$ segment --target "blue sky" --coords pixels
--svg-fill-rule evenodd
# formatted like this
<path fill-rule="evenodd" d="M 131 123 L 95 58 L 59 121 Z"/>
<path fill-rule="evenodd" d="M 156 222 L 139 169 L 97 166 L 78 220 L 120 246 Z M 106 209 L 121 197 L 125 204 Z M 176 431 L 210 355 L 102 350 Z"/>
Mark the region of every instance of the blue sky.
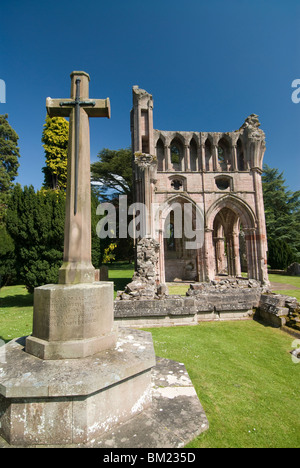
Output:
<path fill-rule="evenodd" d="M 129 114 L 132 103 L 132 85 L 138 85 L 151 93 L 154 99 L 154 127 L 163 130 L 210 131 L 228 132 L 238 129 L 250 113 L 258 114 L 266 137 L 267 149 L 264 162 L 283 171 L 290 190 L 299 190 L 300 158 L 300 105 L 291 101 L 293 79 L 300 79 L 300 37 L 299 33 L 300 11 L 300 0 L 70 0 L 12 0 L 8 1 L 0 0 L 1 11 L 0 46 L 0 78 L 6 82 L 6 103 L 0 103 L 0 114 L 8 113 L 10 123 L 20 137 L 19 143 L 21 155 L 18 182 L 39 189 L 43 182 L 42 168 L 45 162 L 41 139 L 46 114 L 45 103 L 46 97 L 67 98 L 70 92 L 70 73 L 74 70 L 83 70 L 91 74 L 90 96 L 94 98 L 111 98 L 112 119 L 91 119 L 91 160 L 95 161 L 101 148 L 117 149 L 130 146 L 130 131 Z"/>

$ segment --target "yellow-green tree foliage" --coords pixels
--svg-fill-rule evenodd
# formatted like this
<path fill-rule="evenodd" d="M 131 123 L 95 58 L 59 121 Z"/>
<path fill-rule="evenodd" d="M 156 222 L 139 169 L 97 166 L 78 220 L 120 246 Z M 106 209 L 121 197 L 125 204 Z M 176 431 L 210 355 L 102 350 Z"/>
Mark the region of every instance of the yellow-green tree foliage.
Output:
<path fill-rule="evenodd" d="M 42 136 L 43 147 L 45 151 L 46 165 L 43 169 L 44 175 L 44 187 L 48 188 L 65 190 L 67 182 L 67 157 L 69 133 L 69 123 L 64 117 L 55 117 L 51 118 L 47 115 Z"/>

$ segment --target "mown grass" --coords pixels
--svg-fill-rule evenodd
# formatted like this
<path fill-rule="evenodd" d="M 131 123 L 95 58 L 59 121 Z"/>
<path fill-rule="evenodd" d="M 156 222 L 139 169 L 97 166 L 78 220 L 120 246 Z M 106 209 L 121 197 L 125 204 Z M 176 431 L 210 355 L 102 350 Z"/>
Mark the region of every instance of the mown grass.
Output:
<path fill-rule="evenodd" d="M 277 282 L 279 289 L 273 289 L 273 291 L 282 294 L 295 297 L 300 301 L 300 277 L 281 275 L 272 274 L 268 276 L 271 283 L 272 282 L 275 287 Z M 176 295 L 180 295 L 185 296 L 187 291 L 189 287 L 187 284 L 173 283 L 169 285 L 169 294 Z M 282 284 L 287 284 L 291 286 L 295 286 L 295 289 L 281 289 Z"/>
<path fill-rule="evenodd" d="M 130 282 L 134 273 L 134 266 L 133 264 L 125 263 L 115 263 L 117 264 L 113 264 L 109 265 L 109 280 L 114 282 L 114 297 L 116 297 L 118 291 L 122 291 L 124 290 L 126 285 Z"/>
<path fill-rule="evenodd" d="M 298 276 L 279 275 L 275 274 L 269 274 L 269 281 L 273 283 L 287 284 L 295 286 L 296 288 L 300 288 L 300 277 Z"/>
<path fill-rule="evenodd" d="M 282 275 L 270 274 L 269 277 L 270 283 L 271 281 L 274 287 L 272 291 L 277 293 L 294 297 L 296 297 L 299 302 L 300 302 L 300 277 L 294 276 L 288 276 Z M 284 285 L 287 284 L 291 286 L 293 286 L 298 289 L 281 289 L 282 285 Z M 276 285 L 277 283 L 280 289 L 276 289 Z"/>
<path fill-rule="evenodd" d="M 235 448 L 258 447 L 295 447 L 300 448 L 300 392 L 299 388 L 300 366 L 293 362 L 290 354 L 292 339 L 282 331 L 264 326 L 254 321 L 244 322 L 224 322 L 202 323 L 194 327 L 182 327 L 151 329 L 157 355 L 163 357 L 184 363 L 194 385 L 210 424 L 209 430 L 187 445 L 191 448 L 209 448 L 230 447 Z"/>
<path fill-rule="evenodd" d="M 32 330 L 33 304 L 33 295 L 28 293 L 25 287 L 20 285 L 15 286 L 3 287 L 0 291 L 0 339 L 7 342 L 14 338 L 31 334 Z"/>

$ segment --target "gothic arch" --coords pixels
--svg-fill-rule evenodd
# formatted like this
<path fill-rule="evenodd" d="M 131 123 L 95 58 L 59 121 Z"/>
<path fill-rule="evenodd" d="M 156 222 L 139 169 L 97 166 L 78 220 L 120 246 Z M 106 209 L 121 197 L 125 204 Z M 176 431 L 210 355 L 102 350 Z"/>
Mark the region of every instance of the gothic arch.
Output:
<path fill-rule="evenodd" d="M 165 222 L 166 219 L 172 209 L 172 204 L 179 203 L 183 204 L 186 203 L 190 203 L 195 209 L 198 215 L 203 222 L 204 220 L 204 216 L 203 212 L 197 204 L 190 198 L 181 192 L 180 194 L 175 194 L 171 197 L 165 202 L 161 205 L 158 208 L 155 213 L 155 222 L 156 226 L 160 226 L 160 228 L 162 227 L 161 222 L 161 221 Z"/>
<path fill-rule="evenodd" d="M 184 194 L 176 194 L 157 208 L 155 215 L 156 223 L 155 221 L 156 230 L 159 234 L 160 251 L 159 266 L 162 278 L 168 281 L 172 281 L 176 278 L 189 281 L 198 278 L 200 265 L 199 258 L 200 251 L 204 241 L 204 222 L 203 213 L 200 207 L 192 200 Z M 187 211 L 185 205 L 189 205 Z"/>
<path fill-rule="evenodd" d="M 214 253 L 214 261 L 209 264 L 209 277 L 212 278 L 221 273 L 224 268 L 224 254 L 226 258 L 226 268 L 228 276 L 240 276 L 241 272 L 240 249 L 240 228 L 242 224 L 245 234 L 248 278 L 259 279 L 257 269 L 259 240 L 256 236 L 257 219 L 251 207 L 246 202 L 231 194 L 223 197 L 217 201 L 211 206 L 206 215 L 206 225 L 207 239 Z M 221 229 L 221 224 L 223 228 L 224 238 L 218 235 Z"/>
<path fill-rule="evenodd" d="M 164 144 L 162 138 L 160 137 L 157 142 L 156 145 L 157 166 L 157 168 L 158 171 L 163 171 L 165 167 L 164 147 Z"/>
<path fill-rule="evenodd" d="M 171 163 L 174 171 L 180 171 L 178 172 L 184 171 L 184 159 L 185 145 L 184 138 L 179 135 L 178 137 L 177 133 L 171 141 L 170 145 L 171 159 Z"/>
<path fill-rule="evenodd" d="M 198 143 L 195 137 L 193 136 L 190 141 L 190 145 L 189 143 L 190 149 L 190 167 L 192 172 L 194 172 L 198 170 Z"/>
<path fill-rule="evenodd" d="M 226 195 L 215 202 L 208 210 L 206 214 L 206 228 L 213 229 L 214 220 L 219 211 L 220 211 L 224 208 L 228 208 L 235 212 L 239 217 L 244 227 L 248 229 L 255 229 L 257 225 L 257 221 L 256 216 L 251 207 L 245 202 L 241 199 L 231 194 L 230 195 Z"/>

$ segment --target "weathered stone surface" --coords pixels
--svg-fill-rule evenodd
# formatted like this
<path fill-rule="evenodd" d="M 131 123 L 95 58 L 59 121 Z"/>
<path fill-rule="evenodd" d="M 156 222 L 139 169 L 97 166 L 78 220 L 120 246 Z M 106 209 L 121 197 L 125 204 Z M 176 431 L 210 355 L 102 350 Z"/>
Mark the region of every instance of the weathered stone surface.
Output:
<path fill-rule="evenodd" d="M 34 298 L 34 307 L 33 330 L 32 336 L 27 338 L 26 345 L 26 351 L 42 359 L 54 359 L 77 358 L 98 353 L 115 345 L 117 337 L 113 314 L 113 283 L 107 282 L 95 282 L 72 285 L 46 285 L 35 289 Z"/>
<path fill-rule="evenodd" d="M 126 287 L 124 292 L 120 291 L 117 296 L 117 300 L 129 301 L 133 300 L 156 299 L 161 298 L 166 296 L 168 291 L 166 284 L 157 284 L 157 274 L 156 272 L 157 268 L 159 245 L 156 241 L 150 238 L 141 238 L 137 244 L 137 269 L 131 281 Z"/>
<path fill-rule="evenodd" d="M 260 300 L 259 306 L 256 311 L 256 316 L 265 322 L 277 327 L 289 326 L 294 327 L 297 320 L 298 314 L 300 310 L 300 305 L 296 298 L 284 295 L 276 294 L 262 294 Z M 297 324 L 296 325 L 295 329 L 298 329 Z"/>
<path fill-rule="evenodd" d="M 220 274 L 226 273 L 232 276 L 240 276 L 242 267 L 246 267 L 250 277 L 259 280 L 264 284 L 268 284 L 267 261 L 267 243 L 262 186 L 263 159 L 265 150 L 265 135 L 256 114 L 251 114 L 237 131 L 228 132 L 175 131 L 157 130 L 153 128 L 153 96 L 135 85 L 132 90 L 133 102 L 131 117 L 132 148 L 134 157 L 133 174 L 136 202 L 145 204 L 149 214 L 145 217 L 145 233 L 159 243 L 160 248 L 157 253 L 156 278 L 158 283 L 170 282 L 179 279 L 186 281 L 205 281 L 212 280 Z M 175 204 L 180 207 L 182 216 L 186 205 L 193 207 L 192 222 L 193 230 L 199 238 L 193 247 L 186 245 L 185 235 L 174 236 L 170 243 L 166 242 L 165 233 L 171 233 L 176 223 L 169 216 Z M 178 225 L 182 222 L 177 217 Z M 196 221 L 196 214 L 200 215 Z"/>
<path fill-rule="evenodd" d="M 0 363 L 0 435 L 11 444 L 20 445 L 53 444 L 86 443 L 120 423 L 145 409 L 151 402 L 151 368 L 156 364 L 151 334 L 139 330 L 121 330 L 116 347 L 87 358 L 50 361 L 41 360 L 24 352 L 24 340 L 14 340 L 5 346 L 5 362 Z"/>
<path fill-rule="evenodd" d="M 229 282 L 226 287 L 215 282 L 215 284 L 192 284 L 187 294 L 187 297 L 177 296 L 168 296 L 160 300 L 154 299 L 148 300 L 124 301 L 115 301 L 115 320 L 120 322 L 125 326 L 127 321 L 128 325 L 160 325 L 187 324 L 196 324 L 200 321 L 205 320 L 213 320 L 249 318 L 253 313 L 253 309 L 258 307 L 262 289 L 259 287 L 250 286 L 248 281 L 243 281 L 238 285 L 236 279 L 234 287 L 230 286 L 234 283 Z"/>
<path fill-rule="evenodd" d="M 115 426 L 110 430 L 102 433 L 99 437 L 95 437 L 86 444 L 80 442 L 72 443 L 70 431 L 66 430 L 63 425 L 71 415 L 66 412 L 59 415 L 65 418 L 62 422 L 60 429 L 62 433 L 66 432 L 65 441 L 69 438 L 70 442 L 62 444 L 57 447 L 88 447 L 116 449 L 121 448 L 181 448 L 197 436 L 208 429 L 209 423 L 184 365 L 180 363 L 157 357 L 156 365 L 152 370 L 152 388 L 151 392 L 152 404 L 126 421 Z M 0 448 L 10 448 L 9 444 L 0 438 Z M 91 418 L 88 423 L 93 423 Z M 95 416 L 99 415 L 96 410 Z"/>
<path fill-rule="evenodd" d="M 89 100 L 89 87 L 90 77 L 85 71 L 74 71 L 71 75 L 71 99 L 64 100 L 47 98 L 46 103 L 47 112 L 50 117 L 64 116 L 69 118 L 68 170 L 64 248 L 63 264 L 59 272 L 59 280 L 60 284 L 91 283 L 95 282 L 95 270 L 91 262 L 91 217 L 90 174 L 90 138 L 89 117 L 110 117 L 110 103 L 108 98 L 103 100 L 98 99 L 94 100 Z"/>
<path fill-rule="evenodd" d="M 292 264 L 287 268 L 287 275 L 294 276 L 300 276 L 300 264 L 296 262 Z"/>

